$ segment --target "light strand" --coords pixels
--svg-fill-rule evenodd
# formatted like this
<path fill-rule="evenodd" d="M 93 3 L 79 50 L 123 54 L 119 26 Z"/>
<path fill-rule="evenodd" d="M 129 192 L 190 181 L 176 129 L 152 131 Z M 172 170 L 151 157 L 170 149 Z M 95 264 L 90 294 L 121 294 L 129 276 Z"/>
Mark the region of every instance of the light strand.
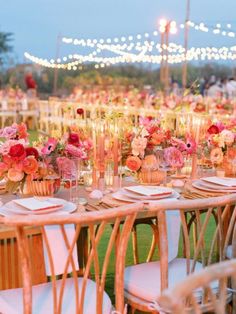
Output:
<path fill-rule="evenodd" d="M 81 69 L 82 64 L 88 63 L 96 63 L 95 68 L 103 67 L 123 63 L 143 63 L 160 64 L 162 60 L 166 60 L 166 55 L 163 56 L 159 54 L 155 55 L 146 55 L 145 52 L 137 54 L 125 53 L 125 54 L 120 51 L 121 55 L 114 57 L 96 57 L 91 54 L 87 56 L 77 55 L 79 54 L 72 55 L 72 61 L 68 63 L 58 63 L 47 60 L 42 58 L 36 57 L 26 52 L 25 57 L 32 62 L 45 67 L 62 69 L 73 70 Z M 193 47 L 188 50 L 186 54 L 186 58 L 188 61 L 207 60 L 236 60 L 236 45 L 231 47 L 222 47 L 218 48 L 214 47 L 199 47 L 197 48 Z M 168 63 L 172 64 L 176 64 L 181 63 L 185 60 L 185 52 L 168 55 Z"/>

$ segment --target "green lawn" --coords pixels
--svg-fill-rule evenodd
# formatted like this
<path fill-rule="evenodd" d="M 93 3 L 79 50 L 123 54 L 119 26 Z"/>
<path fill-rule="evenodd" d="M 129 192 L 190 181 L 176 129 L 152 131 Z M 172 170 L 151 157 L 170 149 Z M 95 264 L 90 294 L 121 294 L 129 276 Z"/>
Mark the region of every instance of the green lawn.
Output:
<path fill-rule="evenodd" d="M 32 130 L 28 131 L 28 132 L 30 136 L 30 141 L 32 144 L 32 142 L 37 140 L 39 135 L 37 131 L 33 130 Z"/>

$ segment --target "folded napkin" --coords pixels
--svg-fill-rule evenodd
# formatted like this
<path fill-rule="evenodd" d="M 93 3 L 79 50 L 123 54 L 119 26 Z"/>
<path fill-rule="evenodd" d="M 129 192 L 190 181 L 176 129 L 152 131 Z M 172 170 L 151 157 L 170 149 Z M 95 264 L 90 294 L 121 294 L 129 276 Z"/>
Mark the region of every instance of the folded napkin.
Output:
<path fill-rule="evenodd" d="M 36 198 L 32 197 L 33 198 L 17 199 L 13 202 L 25 209 L 27 209 L 33 211 L 45 210 L 50 209 L 57 208 L 61 208 L 63 207 L 62 204 L 58 204 L 45 200 L 37 200 Z"/>
<path fill-rule="evenodd" d="M 150 197 L 155 196 L 170 195 L 172 192 L 172 190 L 168 188 L 159 188 L 155 187 L 139 186 L 131 186 L 129 187 L 125 187 L 125 189 L 136 194 L 144 196 L 148 196 Z"/>
<path fill-rule="evenodd" d="M 56 225 L 49 225 L 44 227 L 45 229 L 49 244 L 53 261 L 55 275 L 63 274 L 65 267 L 68 256 L 68 250 L 65 243 L 61 230 L 60 226 Z M 68 240 L 69 244 L 71 244 L 74 238 L 75 232 L 75 228 L 73 224 L 64 225 L 65 230 Z M 52 272 L 50 266 L 48 254 L 44 240 L 43 239 L 44 255 L 45 264 L 46 272 L 47 276 L 51 276 Z M 72 256 L 74 261 L 76 270 L 80 269 L 79 268 L 78 262 L 77 245 L 75 245 Z M 68 273 L 72 272 L 72 266 L 70 261 L 68 269 Z"/>

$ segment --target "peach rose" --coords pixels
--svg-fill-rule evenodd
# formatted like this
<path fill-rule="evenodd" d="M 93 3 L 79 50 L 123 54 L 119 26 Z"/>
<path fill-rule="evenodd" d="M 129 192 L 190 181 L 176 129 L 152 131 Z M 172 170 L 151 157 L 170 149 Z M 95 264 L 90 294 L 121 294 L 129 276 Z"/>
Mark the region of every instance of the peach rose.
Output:
<path fill-rule="evenodd" d="M 131 156 L 127 158 L 126 162 L 126 166 L 132 171 L 138 171 L 140 168 L 142 163 L 140 159 L 136 156 Z"/>
<path fill-rule="evenodd" d="M 38 169 L 38 163 L 34 156 L 28 156 L 28 157 L 24 159 L 23 164 L 23 171 L 27 174 L 31 174 L 35 173 Z"/>
<path fill-rule="evenodd" d="M 159 145 L 163 142 L 165 138 L 165 134 L 161 133 L 154 133 L 153 135 L 152 133 L 151 139 L 150 141 L 152 145 Z"/>
<path fill-rule="evenodd" d="M 157 163 L 157 157 L 156 159 L 155 155 L 149 155 L 145 156 L 145 157 L 142 163 L 142 168 L 147 169 L 157 169 L 158 164 Z"/>
<path fill-rule="evenodd" d="M 24 173 L 13 168 L 11 168 L 8 170 L 8 174 L 7 175 L 9 180 L 15 182 L 17 182 L 21 181 L 24 177 Z"/>
<path fill-rule="evenodd" d="M 223 153 L 221 148 L 216 148 L 212 149 L 212 150 L 210 154 L 210 159 L 213 164 L 220 165 L 223 161 Z"/>

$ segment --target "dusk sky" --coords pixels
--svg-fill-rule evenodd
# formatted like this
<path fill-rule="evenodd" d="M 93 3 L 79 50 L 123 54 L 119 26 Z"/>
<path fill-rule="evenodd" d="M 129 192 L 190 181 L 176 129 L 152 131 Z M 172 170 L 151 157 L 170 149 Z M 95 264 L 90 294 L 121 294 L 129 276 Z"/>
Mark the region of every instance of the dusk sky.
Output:
<path fill-rule="evenodd" d="M 27 51 L 37 56 L 50 59 L 55 56 L 56 37 L 60 33 L 65 36 L 73 37 L 92 38 L 106 38 L 120 36 L 133 35 L 155 30 L 157 27 L 157 22 L 162 16 L 175 20 L 180 23 L 184 21 L 186 0 L 92 0 L 39 0 L 35 1 L 29 0 L 0 0 L 1 5 L 0 10 L 0 30 L 14 33 L 14 51 L 19 61 L 23 62 L 23 53 Z M 224 27 L 228 23 L 232 23 L 232 30 L 236 31 L 236 0 L 191 0 L 191 20 L 198 22 L 204 22 L 208 25 L 216 25 L 219 21 Z M 211 34 L 206 34 L 192 30 L 190 34 L 190 45 L 198 46 L 215 45 L 219 47 L 224 45 L 231 46 L 236 44 L 236 38 L 228 38 Z M 61 52 L 61 56 L 75 51 L 80 52 L 77 46 L 77 50 L 70 46 L 62 45 Z M 182 33 L 181 29 L 177 34 L 170 39 L 174 42 L 183 43 Z"/>

